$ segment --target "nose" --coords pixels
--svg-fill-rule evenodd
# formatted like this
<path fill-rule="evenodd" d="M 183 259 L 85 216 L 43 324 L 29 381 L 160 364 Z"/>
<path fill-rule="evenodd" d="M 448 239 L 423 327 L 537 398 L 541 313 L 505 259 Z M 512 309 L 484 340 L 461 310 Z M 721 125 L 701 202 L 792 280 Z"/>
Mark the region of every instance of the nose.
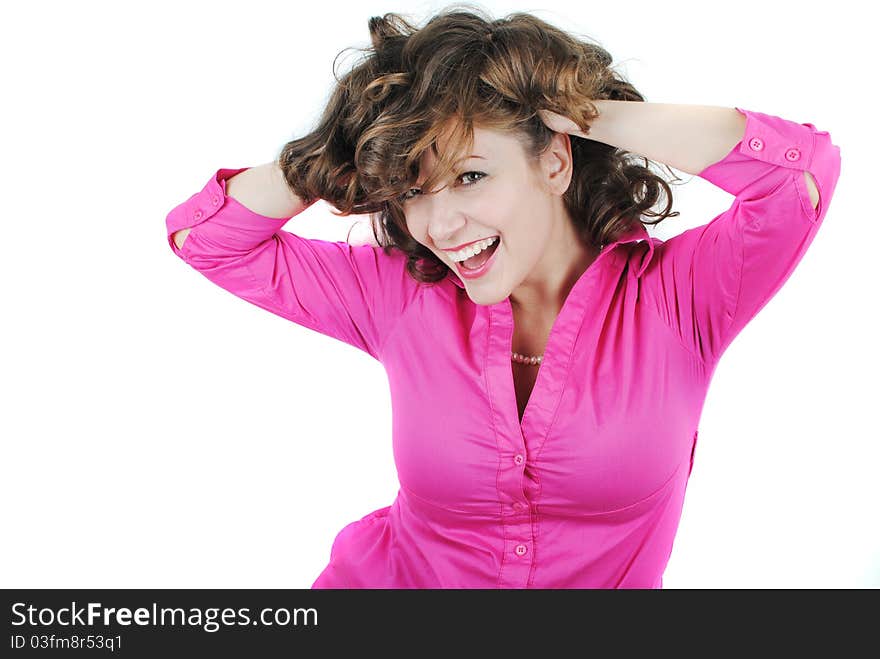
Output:
<path fill-rule="evenodd" d="M 427 233 L 435 245 L 439 244 L 444 245 L 450 244 L 452 236 L 461 235 L 461 229 L 466 223 L 466 216 L 459 207 L 452 203 L 451 198 L 446 197 L 446 189 L 427 195 L 423 205 L 427 216 Z"/>

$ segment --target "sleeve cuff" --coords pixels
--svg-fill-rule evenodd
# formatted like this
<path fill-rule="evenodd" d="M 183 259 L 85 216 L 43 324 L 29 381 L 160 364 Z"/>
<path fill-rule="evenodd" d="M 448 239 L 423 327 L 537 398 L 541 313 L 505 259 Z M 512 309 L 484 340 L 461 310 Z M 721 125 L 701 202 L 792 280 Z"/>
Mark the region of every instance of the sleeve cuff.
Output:
<path fill-rule="evenodd" d="M 227 209 L 223 214 L 223 225 L 230 229 L 243 230 L 242 237 L 255 244 L 266 237 L 270 236 L 287 223 L 290 218 L 271 218 L 254 212 L 226 194 L 226 183 L 229 178 L 251 167 L 218 169 L 200 191 L 172 210 L 166 218 L 167 239 L 172 251 L 181 256 L 189 241 L 189 237 L 180 251 L 174 242 L 173 234 L 182 229 L 196 227 L 214 216 L 222 209 Z"/>

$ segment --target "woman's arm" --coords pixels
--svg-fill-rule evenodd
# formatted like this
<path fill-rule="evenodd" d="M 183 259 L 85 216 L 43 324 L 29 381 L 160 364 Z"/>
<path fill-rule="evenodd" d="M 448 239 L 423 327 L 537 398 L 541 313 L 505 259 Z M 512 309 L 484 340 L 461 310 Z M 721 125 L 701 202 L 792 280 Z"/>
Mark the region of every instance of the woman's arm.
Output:
<path fill-rule="evenodd" d="M 227 195 L 234 198 L 248 209 L 258 214 L 274 219 L 291 218 L 303 210 L 308 206 L 287 186 L 277 162 L 275 161 L 247 169 L 229 178 L 226 182 Z M 178 250 L 182 247 L 191 229 L 187 228 L 174 233 L 173 238 Z"/>
<path fill-rule="evenodd" d="M 581 136 L 633 152 L 690 174 L 697 174 L 710 165 L 721 160 L 744 136 L 747 119 L 734 108 L 703 105 L 652 103 L 631 101 L 597 100 L 595 104 L 601 115 L 590 124 L 588 135 Z"/>
<path fill-rule="evenodd" d="M 589 134 L 581 136 L 633 152 L 691 174 L 698 174 L 727 155 L 745 134 L 746 118 L 734 108 L 704 105 L 651 103 L 632 101 L 596 100 L 595 104 L 601 115 L 591 123 Z M 806 170 L 803 174 L 812 206 L 816 208 L 819 201 L 819 193 L 812 175 Z"/>
<path fill-rule="evenodd" d="M 165 219 L 169 246 L 176 255 L 215 284 L 252 304 L 305 327 L 347 343 L 381 360 L 384 343 L 407 306 L 420 290 L 418 283 L 406 273 L 407 255 L 400 253 L 386 255 L 383 250 L 366 246 L 355 248 L 344 242 L 310 239 L 282 229 L 284 225 L 301 210 L 276 183 L 266 185 L 275 175 L 269 165 L 252 177 L 244 177 L 250 168 L 219 168 L 200 190 L 171 210 Z M 237 189 L 242 201 L 229 194 L 228 184 L 233 178 L 243 182 Z M 278 196 L 268 201 L 246 195 L 273 190 Z M 189 234 L 181 248 L 171 237 L 186 230 Z M 248 206 L 282 216 L 274 217 L 256 212 Z"/>
<path fill-rule="evenodd" d="M 295 216 L 308 207 L 287 185 L 277 162 L 274 161 L 248 169 L 230 178 L 227 182 L 227 193 L 253 212 L 272 218 L 289 218 Z"/>
<path fill-rule="evenodd" d="M 346 237 L 346 242 L 350 245 L 354 246 L 369 245 L 379 247 L 374 236 L 370 219 L 368 217 L 365 219 L 359 219 L 351 225 Z"/>
<path fill-rule="evenodd" d="M 736 197 L 728 208 L 708 222 L 686 230 L 663 242 L 652 238 L 654 254 L 642 276 L 640 293 L 687 347 L 708 365 L 715 364 L 732 340 L 771 299 L 792 274 L 813 241 L 828 210 L 840 173 L 840 148 L 832 143 L 830 134 L 810 124 L 736 107 L 746 124 L 741 136 L 729 126 L 723 111 L 698 105 L 693 111 L 683 111 L 701 131 L 717 131 L 713 138 L 707 132 L 702 140 L 715 144 L 714 150 L 701 145 L 700 133 L 666 114 L 651 130 L 638 124 L 627 139 L 623 125 L 638 114 L 625 109 L 627 119 L 614 118 L 613 134 L 634 149 L 650 152 L 642 155 L 670 160 L 691 171 L 705 165 L 696 175 Z M 720 160 L 706 164 L 723 149 L 729 149 Z M 679 130 L 677 145 L 673 130 Z"/>

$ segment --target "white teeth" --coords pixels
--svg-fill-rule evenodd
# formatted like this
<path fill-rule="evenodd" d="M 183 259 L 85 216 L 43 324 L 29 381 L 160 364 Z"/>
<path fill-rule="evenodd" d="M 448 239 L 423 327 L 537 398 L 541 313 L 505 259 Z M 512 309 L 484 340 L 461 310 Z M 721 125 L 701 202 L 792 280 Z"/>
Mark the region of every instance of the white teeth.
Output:
<path fill-rule="evenodd" d="M 499 238 L 496 236 L 478 242 L 471 246 L 454 253 L 450 253 L 450 258 L 456 262 L 461 262 L 475 255 L 494 244 Z"/>

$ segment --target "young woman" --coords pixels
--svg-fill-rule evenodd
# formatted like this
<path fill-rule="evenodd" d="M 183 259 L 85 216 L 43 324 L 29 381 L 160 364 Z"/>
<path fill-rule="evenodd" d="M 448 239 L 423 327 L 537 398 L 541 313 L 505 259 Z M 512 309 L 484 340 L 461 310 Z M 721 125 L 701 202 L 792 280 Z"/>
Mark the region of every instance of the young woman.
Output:
<path fill-rule="evenodd" d="M 393 503 L 347 525 L 338 534 L 316 588 L 660 588 L 677 529 L 694 455 L 702 406 L 714 370 L 728 345 L 782 286 L 808 249 L 826 213 L 840 173 L 840 153 L 828 134 L 812 125 L 740 108 L 649 103 L 611 68 L 611 55 L 526 13 L 495 20 L 477 13 L 446 10 L 418 29 L 394 13 L 369 20 L 372 49 L 336 86 L 316 130 L 285 145 L 276 161 L 255 168 L 219 169 L 203 188 L 168 214 L 168 241 L 176 255 L 222 288 L 281 317 L 355 346 L 379 360 L 387 370 L 393 402 L 393 450 L 401 487 Z M 695 174 L 736 196 L 732 206 L 708 222 L 663 242 L 648 236 L 644 226 L 674 216 L 669 184 L 648 168 L 651 160 Z M 319 198 L 346 214 L 370 214 L 375 243 L 362 245 L 306 239 L 281 227 Z M 663 192 L 665 209 L 653 211 Z"/>

